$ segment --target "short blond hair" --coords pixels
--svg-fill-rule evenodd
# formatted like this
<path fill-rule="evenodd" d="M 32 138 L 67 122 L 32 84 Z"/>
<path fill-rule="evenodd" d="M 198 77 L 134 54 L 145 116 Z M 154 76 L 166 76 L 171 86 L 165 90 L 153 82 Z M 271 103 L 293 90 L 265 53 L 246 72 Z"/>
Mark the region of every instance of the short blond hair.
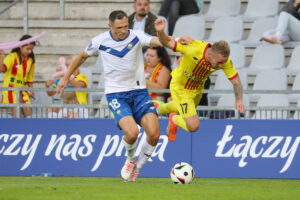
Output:
<path fill-rule="evenodd" d="M 211 47 L 212 51 L 222 55 L 226 57 L 229 57 L 230 53 L 230 47 L 228 43 L 229 42 L 227 42 L 223 40 L 216 42 L 213 43 Z"/>

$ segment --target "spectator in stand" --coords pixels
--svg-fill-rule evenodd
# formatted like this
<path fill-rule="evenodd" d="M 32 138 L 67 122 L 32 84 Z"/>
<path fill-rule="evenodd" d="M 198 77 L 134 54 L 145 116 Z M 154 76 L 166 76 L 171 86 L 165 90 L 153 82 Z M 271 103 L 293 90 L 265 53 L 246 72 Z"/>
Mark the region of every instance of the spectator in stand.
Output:
<path fill-rule="evenodd" d="M 270 30 L 264 33 L 262 38 L 260 39 L 274 44 L 281 44 L 285 42 L 292 41 L 300 41 L 300 0 L 289 0 L 285 5 L 281 11 L 279 15 L 277 26 L 275 30 Z"/>
<path fill-rule="evenodd" d="M 168 21 L 168 29 L 169 35 L 172 35 L 173 33 L 176 22 L 180 16 L 186 15 L 199 13 L 202 0 L 164 0 L 162 3 L 160 10 L 158 14 L 160 16 L 164 16 Z"/>
<path fill-rule="evenodd" d="M 34 76 L 35 68 L 35 58 L 33 50 L 37 43 L 33 42 L 22 46 L 12 49 L 11 53 L 4 57 L 4 52 L 0 50 L 0 73 L 4 73 L 3 87 L 33 87 Z M 17 91 L 3 91 L 1 103 L 15 104 L 17 101 Z M 30 98 L 34 97 L 33 91 L 21 91 L 18 101 L 23 104 L 31 104 Z M 28 107 L 22 108 L 23 117 L 29 117 L 32 113 L 32 109 Z M 33 37 L 29 35 L 24 35 L 19 39 L 22 41 Z M 12 117 L 16 117 L 16 108 L 12 108 Z"/>
<path fill-rule="evenodd" d="M 157 18 L 154 14 L 150 12 L 150 0 L 134 0 L 134 10 L 135 12 L 131 14 L 128 18 L 129 22 L 129 29 L 138 30 L 144 31 L 145 32 L 149 34 L 149 35 L 156 36 L 156 31 L 154 27 L 154 22 Z"/>
<path fill-rule="evenodd" d="M 146 50 L 145 70 L 146 84 L 148 89 L 168 89 L 171 77 L 171 63 L 170 58 L 165 48 L 161 47 L 151 47 Z M 167 98 L 169 95 L 169 93 L 165 94 L 166 93 L 150 93 L 151 96 L 153 100 L 159 100 L 165 102 L 166 102 Z"/>
<path fill-rule="evenodd" d="M 58 111 L 57 118 L 88 118 L 88 109 L 86 108 L 80 108 L 74 107 L 76 108 L 64 108 Z M 80 104 L 78 100 L 77 99 L 76 92 L 64 92 L 61 96 L 63 100 L 64 104 L 71 104 L 76 105 Z"/>
<path fill-rule="evenodd" d="M 79 69 L 76 69 L 73 74 L 74 75 L 74 79 L 70 80 L 69 81 L 67 88 L 87 88 L 88 86 L 88 79 L 86 75 L 81 73 Z M 85 92 L 77 91 L 79 92 L 75 92 L 79 104 L 87 104 L 88 102 L 87 96 L 87 92 Z M 46 81 L 45 85 L 47 88 L 51 87 L 56 88 L 58 83 L 59 83 L 61 77 L 54 80 L 51 77 L 50 79 Z M 58 113 L 60 109 L 55 108 L 52 108 L 48 109 L 48 117 L 53 118 L 51 117 L 56 118 Z M 66 64 L 67 68 L 71 63 L 72 61 L 72 57 L 70 56 L 69 55 L 66 59 Z M 56 94 L 56 92 L 54 91 L 47 91 L 48 96 L 52 96 Z M 56 71 L 60 71 L 61 69 L 60 65 L 59 67 L 56 68 Z"/>

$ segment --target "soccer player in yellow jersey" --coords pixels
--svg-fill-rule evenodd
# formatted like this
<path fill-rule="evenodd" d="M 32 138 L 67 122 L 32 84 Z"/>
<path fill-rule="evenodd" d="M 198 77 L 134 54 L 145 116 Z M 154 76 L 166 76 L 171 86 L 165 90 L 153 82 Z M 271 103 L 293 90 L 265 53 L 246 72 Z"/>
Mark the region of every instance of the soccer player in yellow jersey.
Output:
<path fill-rule="evenodd" d="M 216 42 L 212 44 L 203 41 L 193 40 L 190 44 L 184 45 L 181 44 L 171 37 L 164 33 L 165 23 L 165 19 L 157 19 L 155 22 L 155 27 L 159 38 L 162 44 L 167 47 L 172 49 L 177 52 L 181 52 L 183 56 L 179 66 L 172 73 L 172 78 L 170 86 L 172 101 L 166 104 L 162 105 L 157 109 L 159 114 L 166 114 L 171 113 L 169 116 L 169 122 L 167 132 L 170 141 L 175 141 L 178 126 L 189 132 L 193 132 L 198 130 L 200 126 L 200 121 L 196 111 L 196 107 L 201 99 L 204 88 L 204 84 L 210 74 L 217 70 L 223 70 L 226 75 L 233 85 L 236 101 L 235 107 L 240 112 L 245 112 L 245 107 L 243 103 L 243 89 L 237 72 L 232 63 L 231 59 L 229 58 L 230 50 L 228 43 L 225 41 Z"/>
<path fill-rule="evenodd" d="M 35 42 L 31 42 L 33 43 L 28 44 L 12 49 L 11 53 L 4 57 L 4 52 L 0 50 L 0 73 L 4 73 L 3 87 L 32 87 L 33 83 L 35 67 L 35 59 L 34 55 L 33 50 L 35 46 Z M 2 99 L 1 102 L 4 103 L 15 104 L 17 101 L 16 96 L 16 91 L 3 91 Z M 34 95 L 32 91 L 22 91 L 20 95 L 20 99 L 18 101 L 24 104 L 30 104 L 30 98 Z M 27 107 L 28 108 L 22 108 L 23 113 L 25 117 L 30 116 L 32 112 L 31 108 Z M 29 35 L 23 35 L 19 41 L 26 40 L 32 37 Z M 12 108 L 12 116 L 16 118 L 16 108 Z"/>

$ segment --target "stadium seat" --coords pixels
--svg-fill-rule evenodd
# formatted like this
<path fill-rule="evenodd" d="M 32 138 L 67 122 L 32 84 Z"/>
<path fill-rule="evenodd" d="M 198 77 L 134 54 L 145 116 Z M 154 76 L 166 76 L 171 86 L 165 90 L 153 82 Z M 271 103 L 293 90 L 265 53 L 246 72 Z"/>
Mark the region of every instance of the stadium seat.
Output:
<path fill-rule="evenodd" d="M 286 75 L 283 71 L 277 70 L 266 70 L 258 73 L 254 82 L 253 89 L 254 90 L 286 90 L 287 88 L 287 79 Z M 261 97 L 265 95 L 271 95 L 269 94 L 262 94 L 256 93 L 258 94 L 253 94 L 249 95 L 250 101 L 256 101 Z"/>
<path fill-rule="evenodd" d="M 253 57 L 249 66 L 247 70 L 248 75 L 255 75 L 259 72 L 264 70 L 275 69 L 280 69 L 283 67 L 285 55 L 284 54 L 284 49 L 281 45 L 269 44 L 265 44 L 258 46 L 254 51 Z"/>
<path fill-rule="evenodd" d="M 299 112 L 300 104 L 300 98 L 297 103 L 297 108 L 299 109 L 295 111 L 293 117 L 293 119 L 298 120 L 300 120 L 300 110 Z"/>
<path fill-rule="evenodd" d="M 288 65 L 286 69 L 286 74 L 289 75 L 298 75 L 296 74 L 300 73 L 300 45 L 299 45 L 295 47 L 292 53 L 291 58 Z"/>
<path fill-rule="evenodd" d="M 240 0 L 211 0 L 210 3 L 207 13 L 204 14 L 204 16 L 205 20 L 210 21 L 212 21 L 220 17 L 229 16 L 235 16 L 239 14 L 240 10 L 241 3 Z"/>
<path fill-rule="evenodd" d="M 188 15 L 180 17 L 177 21 L 174 28 L 173 37 L 180 37 L 186 35 L 188 35 L 197 40 L 203 40 L 205 35 L 205 22 L 203 18 L 200 15 L 196 14 L 191 14 L 193 15 Z"/>
<path fill-rule="evenodd" d="M 275 109 L 273 108 L 268 109 L 256 110 L 254 116 L 251 118 L 256 119 L 288 119 L 288 113 L 290 113 L 286 110 L 276 110 L 276 107 L 288 107 L 289 105 L 288 99 L 287 95 L 281 94 L 268 94 L 270 95 L 265 95 L 260 98 L 257 104 L 257 107 L 275 107 Z"/>
<path fill-rule="evenodd" d="M 292 85 L 292 90 L 300 90 L 300 73 L 298 74 L 297 74 L 294 80 L 293 87 Z M 289 97 L 289 101 L 292 102 L 297 102 L 300 98 L 300 94 L 289 94 L 288 97 Z"/>
<path fill-rule="evenodd" d="M 248 38 L 245 40 L 240 41 L 240 43 L 244 45 L 246 47 L 256 47 L 262 43 L 260 40 L 260 39 L 265 31 L 275 29 L 277 21 L 277 18 L 265 17 L 266 18 L 262 18 L 256 19 L 252 25 Z"/>
<path fill-rule="evenodd" d="M 236 67 L 234 68 L 240 69 L 244 67 L 245 65 L 245 49 L 243 45 L 235 43 L 231 43 L 230 46 L 230 58 L 232 59 L 233 65 Z"/>
<path fill-rule="evenodd" d="M 235 105 L 235 95 L 233 94 L 222 94 L 220 97 L 220 98 L 217 103 L 217 106 L 222 107 L 232 107 L 234 111 L 235 112 L 229 111 L 219 111 L 214 113 L 214 117 L 217 118 L 237 117 L 238 117 L 237 113 L 234 107 Z M 244 95 L 243 97 L 243 101 L 247 109 L 248 106 L 249 108 L 249 100 L 247 95 Z M 241 116 L 248 118 L 249 118 L 249 112 L 247 112 L 243 115 Z M 233 114 L 235 115 L 232 115 Z"/>
<path fill-rule="evenodd" d="M 277 15 L 279 7 L 279 3 L 278 0 L 248 0 L 248 4 L 246 8 L 245 12 L 242 16 L 244 21 L 253 21 L 256 19 L 263 17 L 273 17 Z"/>
<path fill-rule="evenodd" d="M 219 72 L 215 81 L 214 90 L 231 90 L 233 89 L 232 85 L 230 81 L 226 76 L 224 72 L 223 73 L 221 69 L 220 71 L 219 69 L 220 73 Z M 238 73 L 239 73 L 239 77 L 243 86 L 244 89 L 247 89 L 248 84 L 247 81 L 247 75 L 244 70 L 239 70 Z M 214 102 L 218 101 L 218 100 L 222 94 L 209 94 L 208 96 L 210 100 L 210 102 Z"/>
<path fill-rule="evenodd" d="M 219 18 L 214 22 L 211 33 L 208 39 L 209 42 L 213 42 L 221 40 L 225 40 L 230 43 L 235 43 L 241 40 L 243 32 L 243 24 L 242 19 L 238 16 L 236 17 L 223 17 Z"/>

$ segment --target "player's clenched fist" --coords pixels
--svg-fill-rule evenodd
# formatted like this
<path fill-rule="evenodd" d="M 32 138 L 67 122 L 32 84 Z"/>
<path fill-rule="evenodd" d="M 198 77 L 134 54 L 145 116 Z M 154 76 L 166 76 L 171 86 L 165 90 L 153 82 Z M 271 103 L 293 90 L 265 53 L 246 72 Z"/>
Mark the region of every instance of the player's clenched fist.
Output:
<path fill-rule="evenodd" d="M 155 27 L 156 31 L 159 31 L 157 32 L 162 31 L 163 31 L 165 27 L 165 23 L 166 23 L 164 19 L 163 18 L 159 18 L 155 20 Z"/>

